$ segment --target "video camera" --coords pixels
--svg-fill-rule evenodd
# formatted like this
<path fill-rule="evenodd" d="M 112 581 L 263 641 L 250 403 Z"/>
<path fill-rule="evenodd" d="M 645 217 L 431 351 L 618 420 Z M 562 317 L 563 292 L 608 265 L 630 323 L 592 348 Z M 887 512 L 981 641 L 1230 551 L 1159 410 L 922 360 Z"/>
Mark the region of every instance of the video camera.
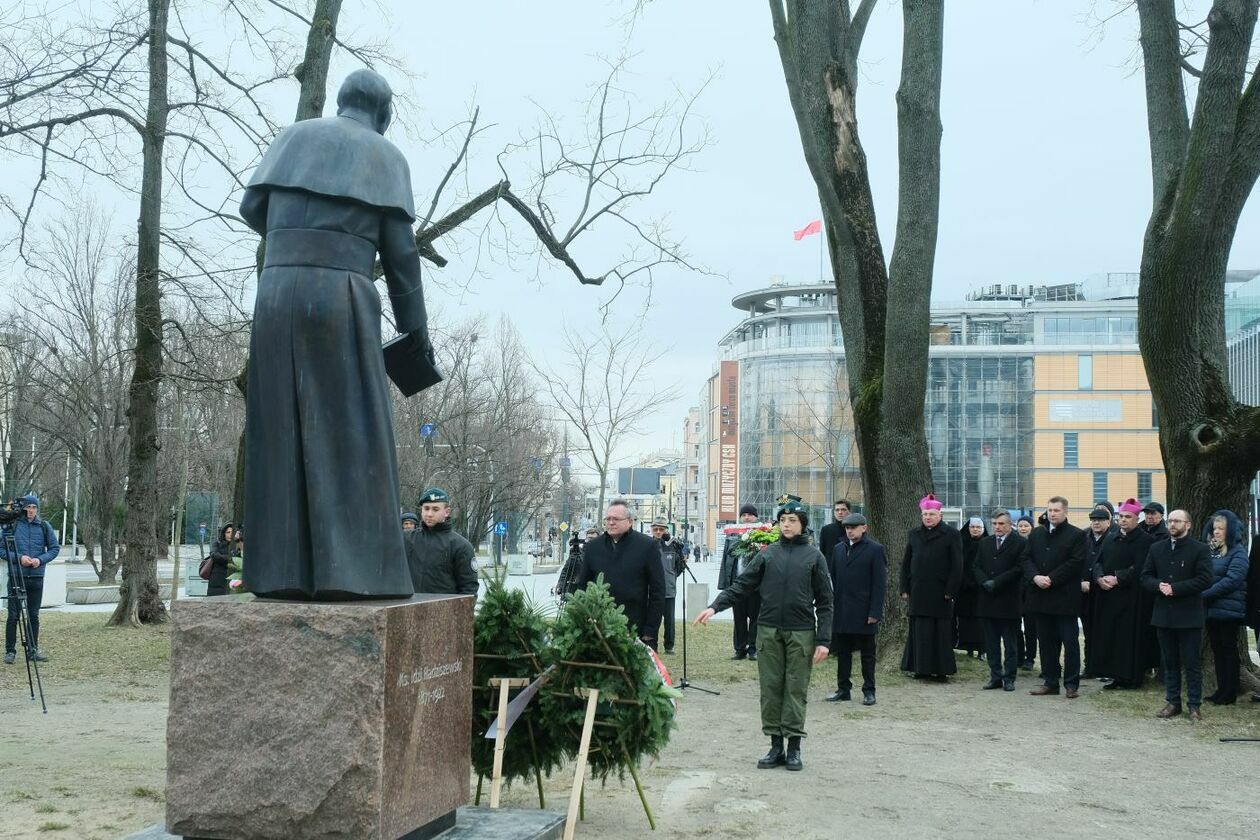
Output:
<path fill-rule="evenodd" d="M 0 526 L 7 526 L 17 521 L 26 515 L 25 508 L 20 497 L 0 504 Z"/>

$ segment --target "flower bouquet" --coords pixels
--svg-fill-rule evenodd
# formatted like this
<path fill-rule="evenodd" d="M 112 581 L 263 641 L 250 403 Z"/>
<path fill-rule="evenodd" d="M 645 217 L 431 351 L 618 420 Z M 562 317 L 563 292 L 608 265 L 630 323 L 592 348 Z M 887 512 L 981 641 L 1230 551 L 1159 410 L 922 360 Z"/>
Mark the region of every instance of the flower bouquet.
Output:
<path fill-rule="evenodd" d="M 780 531 L 778 525 L 759 525 L 743 533 L 738 541 L 731 549 L 732 555 L 742 562 L 746 562 L 750 560 L 767 547 L 780 539 Z"/>
<path fill-rule="evenodd" d="M 243 583 L 243 554 L 236 554 L 230 559 L 227 569 L 229 573 L 227 581 L 230 594 L 239 594 L 248 592 Z"/>

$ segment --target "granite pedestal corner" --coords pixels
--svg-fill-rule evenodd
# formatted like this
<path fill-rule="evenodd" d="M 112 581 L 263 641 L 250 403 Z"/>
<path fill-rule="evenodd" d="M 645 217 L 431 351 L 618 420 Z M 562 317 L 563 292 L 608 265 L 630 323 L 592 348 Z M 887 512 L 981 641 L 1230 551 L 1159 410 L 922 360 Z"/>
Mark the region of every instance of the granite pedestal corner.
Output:
<path fill-rule="evenodd" d="M 406 600 L 318 603 L 216 597 L 177 602 L 173 610 L 171 689 L 168 723 L 167 830 L 177 836 L 231 840 L 346 838 L 389 840 L 430 835 L 453 825 L 455 810 L 469 801 L 473 597 L 418 595 Z"/>

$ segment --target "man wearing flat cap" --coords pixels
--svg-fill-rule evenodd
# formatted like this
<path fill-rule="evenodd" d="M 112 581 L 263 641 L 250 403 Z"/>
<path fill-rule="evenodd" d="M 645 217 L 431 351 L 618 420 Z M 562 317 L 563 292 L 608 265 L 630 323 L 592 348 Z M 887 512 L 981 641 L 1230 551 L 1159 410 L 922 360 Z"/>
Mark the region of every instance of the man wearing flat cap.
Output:
<path fill-rule="evenodd" d="M 840 522 L 846 537 L 833 548 L 828 563 L 834 594 L 831 653 L 837 657 L 837 691 L 824 699 L 832 702 L 850 700 L 852 684 L 851 678 L 853 650 L 859 651 L 863 681 L 863 705 L 875 705 L 876 632 L 883 613 L 887 571 L 887 560 L 884 546 L 867 537 L 867 521 L 861 513 L 849 513 Z"/>
<path fill-rule="evenodd" d="M 406 554 L 415 592 L 429 594 L 456 594 L 477 595 L 479 583 L 474 549 L 469 541 L 453 530 L 449 521 L 450 498 L 444 489 L 433 487 L 424 491 L 421 497 L 420 527 L 405 533 Z"/>
<path fill-rule="evenodd" d="M 1163 539 L 1169 539 L 1168 529 L 1164 522 L 1165 508 L 1160 502 L 1150 501 L 1142 508 L 1144 522 L 1140 527 L 1156 541 Z"/>
<path fill-rule="evenodd" d="M 664 605 L 663 609 L 664 637 L 664 653 L 673 655 L 675 640 L 675 615 L 677 587 L 677 579 L 686 569 L 685 553 L 681 542 L 671 537 L 668 521 L 662 517 L 655 517 L 651 525 L 652 536 L 660 548 L 662 565 L 664 576 Z"/>
<path fill-rule="evenodd" d="M 757 660 L 758 613 L 760 608 L 760 594 L 756 590 L 744 594 L 732 607 L 734 629 L 733 634 L 734 654 L 732 660 Z M 740 540 L 740 534 L 729 534 L 725 540 L 718 578 L 718 589 L 727 589 L 742 572 L 746 562 L 731 550 Z M 753 504 L 746 503 L 739 509 L 739 523 L 749 525 L 758 521 L 758 510 Z"/>

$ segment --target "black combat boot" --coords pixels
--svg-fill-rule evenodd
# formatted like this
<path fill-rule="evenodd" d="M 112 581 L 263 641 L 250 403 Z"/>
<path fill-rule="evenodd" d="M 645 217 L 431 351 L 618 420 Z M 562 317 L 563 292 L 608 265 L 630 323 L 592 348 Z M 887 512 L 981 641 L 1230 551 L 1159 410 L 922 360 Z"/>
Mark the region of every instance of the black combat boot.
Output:
<path fill-rule="evenodd" d="M 786 769 L 790 771 L 799 771 L 803 769 L 801 754 L 801 737 L 797 736 L 793 736 L 788 738 L 788 745 L 786 755 Z"/>
<path fill-rule="evenodd" d="M 768 753 L 756 763 L 759 769 L 768 769 L 783 765 L 785 761 L 784 745 L 782 736 L 771 736 L 771 747 Z"/>

